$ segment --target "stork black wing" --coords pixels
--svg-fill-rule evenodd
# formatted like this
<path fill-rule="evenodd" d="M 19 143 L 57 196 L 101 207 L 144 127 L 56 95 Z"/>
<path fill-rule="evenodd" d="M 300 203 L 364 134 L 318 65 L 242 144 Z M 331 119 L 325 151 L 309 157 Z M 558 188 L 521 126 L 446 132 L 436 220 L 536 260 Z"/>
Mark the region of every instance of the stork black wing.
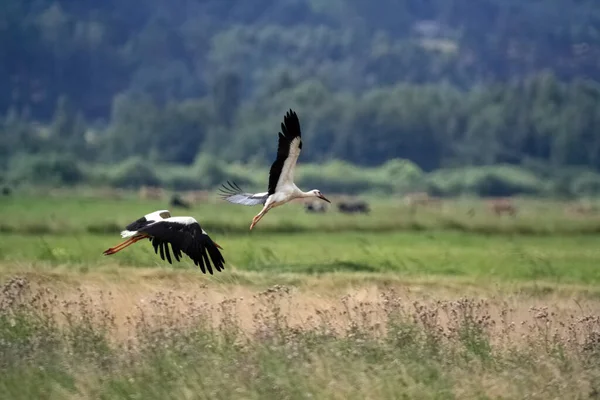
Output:
<path fill-rule="evenodd" d="M 212 240 L 208 235 L 203 233 L 199 223 L 187 224 L 168 221 L 159 221 L 142 228 L 138 231 L 148 234 L 156 253 L 160 252 L 160 256 L 164 260 L 166 256 L 168 262 L 171 263 L 171 259 L 169 249 L 169 244 L 171 245 L 175 258 L 179 261 L 182 252 L 188 255 L 201 270 L 204 274 L 208 270 L 209 274 L 213 274 L 213 270 L 210 260 L 217 271 L 223 270 L 225 261 L 221 253 Z"/>
<path fill-rule="evenodd" d="M 274 193 L 285 162 L 289 155 L 292 141 L 297 138 L 301 138 L 301 132 L 299 120 L 296 113 L 290 109 L 285 115 L 283 123 L 281 123 L 281 131 L 279 134 L 277 156 L 270 169 L 269 176 L 268 195 L 272 195 Z M 302 141 L 300 140 L 299 145 L 299 149 L 302 149 Z"/>
<path fill-rule="evenodd" d="M 157 255 L 160 248 L 160 255 L 163 260 L 165 260 L 165 255 L 168 262 L 172 265 L 172 261 L 170 257 L 169 246 L 169 242 L 159 239 L 155 237 L 150 237 L 149 239 L 152 243 Z M 175 246 L 176 245 L 171 244 L 172 249 L 175 259 L 179 262 L 182 257 L 181 250 Z"/>
<path fill-rule="evenodd" d="M 137 220 L 127 225 L 125 229 L 129 231 L 136 231 L 149 224 L 153 221 L 147 221 L 146 217 L 142 217 Z"/>

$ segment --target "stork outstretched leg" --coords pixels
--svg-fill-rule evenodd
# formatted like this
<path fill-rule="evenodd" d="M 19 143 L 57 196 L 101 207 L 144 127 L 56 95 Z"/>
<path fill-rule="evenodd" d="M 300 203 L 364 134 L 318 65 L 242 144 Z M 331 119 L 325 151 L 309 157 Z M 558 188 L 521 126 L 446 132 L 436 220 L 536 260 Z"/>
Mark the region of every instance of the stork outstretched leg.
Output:
<path fill-rule="evenodd" d="M 265 205 L 259 214 L 258 214 L 253 218 L 252 223 L 250 226 L 250 230 L 254 229 L 253 228 L 271 208 L 270 204 L 269 206 Z"/>
<path fill-rule="evenodd" d="M 123 242 L 116 246 L 112 247 L 108 249 L 103 252 L 104 255 L 110 255 L 114 254 L 135 243 L 138 241 L 143 239 L 147 237 L 149 237 L 145 235 L 140 235 L 142 236 L 135 236 Z"/>

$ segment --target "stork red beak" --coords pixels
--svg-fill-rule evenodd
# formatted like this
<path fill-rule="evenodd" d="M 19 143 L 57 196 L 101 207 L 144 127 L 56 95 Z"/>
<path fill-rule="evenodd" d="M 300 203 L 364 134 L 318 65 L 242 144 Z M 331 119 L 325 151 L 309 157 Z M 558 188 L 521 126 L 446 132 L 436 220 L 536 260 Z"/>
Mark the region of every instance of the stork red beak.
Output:
<path fill-rule="evenodd" d="M 223 249 L 221 246 L 214 241 L 213 242 L 214 244 L 217 248 L 222 249 Z"/>
<path fill-rule="evenodd" d="M 319 197 L 319 198 L 329 203 L 331 203 L 330 200 L 329 200 L 323 196 L 321 195 L 317 197 Z"/>

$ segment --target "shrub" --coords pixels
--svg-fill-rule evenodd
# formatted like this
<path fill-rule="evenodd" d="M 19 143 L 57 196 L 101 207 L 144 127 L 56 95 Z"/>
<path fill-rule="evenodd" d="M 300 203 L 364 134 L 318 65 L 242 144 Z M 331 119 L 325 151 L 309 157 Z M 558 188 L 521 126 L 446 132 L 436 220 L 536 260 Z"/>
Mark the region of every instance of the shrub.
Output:
<path fill-rule="evenodd" d="M 483 196 L 508 196 L 520 194 L 541 194 L 547 189 L 544 181 L 531 172 L 515 166 L 502 166 L 495 166 L 467 167 L 461 168 L 439 170 L 432 173 L 427 177 L 427 187 L 430 192 L 439 195 L 452 195 L 471 194 Z"/>
<path fill-rule="evenodd" d="M 422 169 L 417 165 L 409 160 L 399 159 L 393 159 L 388 161 L 379 168 L 379 170 L 391 184 L 391 185 L 400 190 L 407 189 L 416 185 L 423 179 L 424 174 Z"/>
<path fill-rule="evenodd" d="M 85 178 L 83 171 L 73 157 L 65 155 L 53 154 L 48 155 L 43 155 L 15 157 L 12 159 L 9 173 L 9 180 L 15 183 L 29 183 L 47 185 L 74 185 L 83 181 Z"/>
<path fill-rule="evenodd" d="M 153 186 L 157 186 L 161 184 L 160 180 L 151 164 L 137 157 L 129 159 L 115 167 L 109 174 L 109 180 L 112 185 L 119 187 L 124 187 L 128 188 L 137 187 L 144 185 Z"/>
<path fill-rule="evenodd" d="M 392 186 L 383 173 L 376 169 L 361 168 L 345 162 L 336 160 L 322 165 L 310 164 L 304 164 L 297 173 L 296 183 L 307 190 L 318 188 L 323 191 L 353 194 L 370 191 L 378 191 L 389 192 L 392 190 Z"/>
<path fill-rule="evenodd" d="M 571 193 L 572 193 L 578 196 L 595 196 L 600 195 L 600 174 L 589 172 L 573 179 L 571 186 Z"/>
<path fill-rule="evenodd" d="M 209 188 L 215 186 L 224 181 L 230 178 L 227 173 L 225 164 L 218 158 L 209 154 L 201 154 L 196 159 L 192 168 L 193 169 L 192 173 L 196 176 L 201 188 Z"/>

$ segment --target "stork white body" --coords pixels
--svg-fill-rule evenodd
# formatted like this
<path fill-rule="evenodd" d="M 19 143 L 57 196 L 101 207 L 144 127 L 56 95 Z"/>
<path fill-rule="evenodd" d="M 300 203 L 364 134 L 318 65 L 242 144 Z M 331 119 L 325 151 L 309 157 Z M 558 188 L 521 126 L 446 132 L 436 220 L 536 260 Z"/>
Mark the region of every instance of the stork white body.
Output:
<path fill-rule="evenodd" d="M 105 251 L 104 255 L 112 255 L 141 240 L 147 239 L 151 241 L 156 253 L 160 250 L 160 255 L 162 259 L 172 263 L 169 244 L 176 260 L 180 261 L 183 253 L 187 254 L 203 272 L 213 274 L 212 262 L 217 271 L 223 270 L 225 261 L 219 250 L 223 248 L 212 240 L 195 218 L 188 216 L 172 217 L 168 210 L 159 210 L 148 214 L 127 225 L 126 229 L 121 232 L 121 237 L 128 239 L 116 246 L 110 248 Z"/>
<path fill-rule="evenodd" d="M 302 148 L 301 132 L 299 120 L 294 111 L 289 110 L 284 117 L 279 136 L 277 156 L 270 169 L 268 191 L 254 194 L 244 192 L 234 183 L 228 183 L 229 187 L 224 185 L 221 193 L 223 198 L 232 203 L 250 206 L 262 204 L 264 208 L 253 219 L 250 231 L 270 209 L 280 206 L 294 199 L 301 198 L 319 198 L 330 203 L 320 191 L 316 189 L 305 192 L 298 188 L 293 181 L 296 164 Z"/>
<path fill-rule="evenodd" d="M 144 215 L 143 219 L 147 221 L 161 221 L 171 217 L 170 210 L 159 210 L 154 212 Z M 132 237 L 139 232 L 136 230 L 130 230 L 124 229 L 126 230 L 121 231 L 121 238 L 127 238 Z"/>

